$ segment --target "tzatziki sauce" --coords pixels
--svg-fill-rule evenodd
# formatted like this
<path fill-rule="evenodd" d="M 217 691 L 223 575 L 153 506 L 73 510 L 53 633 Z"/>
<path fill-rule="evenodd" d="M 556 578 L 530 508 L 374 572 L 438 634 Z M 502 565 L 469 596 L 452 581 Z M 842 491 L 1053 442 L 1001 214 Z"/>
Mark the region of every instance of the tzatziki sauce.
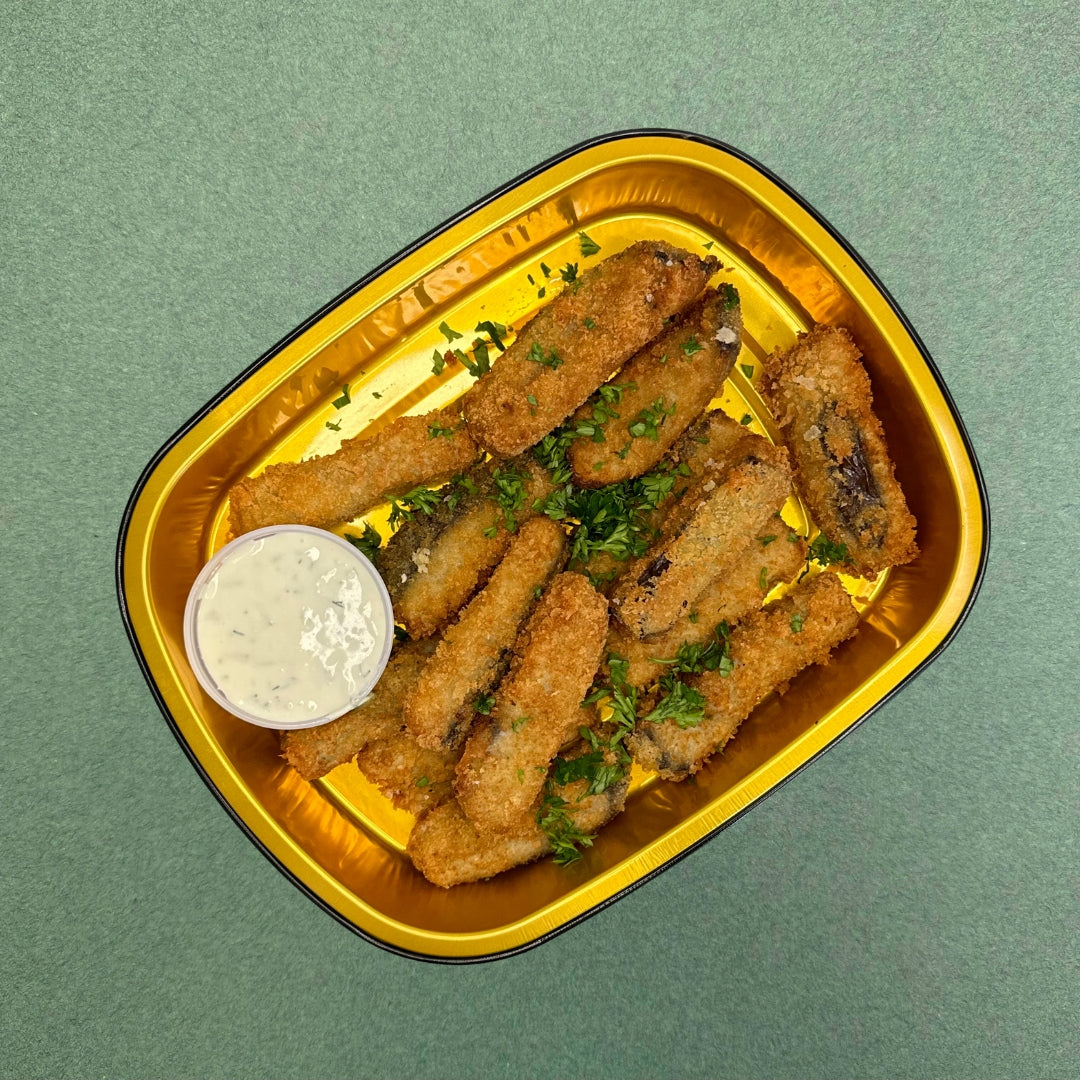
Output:
<path fill-rule="evenodd" d="M 205 688 L 234 714 L 268 727 L 287 728 L 313 726 L 337 717 L 365 700 L 386 665 L 392 634 L 392 608 L 383 583 L 367 561 L 345 541 L 330 533 L 304 526 L 277 526 L 248 533 L 229 544 L 206 566 L 192 590 L 185 621 L 185 637 L 194 668 Z"/>

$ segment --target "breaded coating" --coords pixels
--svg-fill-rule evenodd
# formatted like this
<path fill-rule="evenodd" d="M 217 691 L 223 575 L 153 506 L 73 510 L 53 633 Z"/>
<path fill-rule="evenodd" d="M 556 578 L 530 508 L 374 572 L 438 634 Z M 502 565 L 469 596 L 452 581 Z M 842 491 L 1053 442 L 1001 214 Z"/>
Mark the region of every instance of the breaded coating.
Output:
<path fill-rule="evenodd" d="M 808 665 L 828 662 L 830 651 L 856 631 L 859 616 L 836 575 L 822 574 L 794 588 L 789 594 L 751 615 L 730 633 L 730 654 L 735 667 L 726 679 L 716 670 L 685 678 L 686 683 L 705 697 L 705 717 L 695 726 L 681 729 L 671 720 L 658 724 L 639 721 L 628 742 L 633 758 L 646 770 L 659 772 L 662 778 L 679 781 L 698 771 L 711 755 L 720 750 L 759 703 L 774 690 L 783 693 L 791 679 Z"/>
<path fill-rule="evenodd" d="M 628 661 L 625 679 L 629 685 L 641 688 L 651 686 L 670 666 L 653 662 L 653 658 L 671 660 L 683 644 L 705 645 L 712 639 L 716 628 L 723 621 L 732 627 L 747 614 L 759 608 L 768 592 L 779 583 L 791 581 L 804 566 L 808 550 L 804 539 L 779 519 L 773 519 L 768 532 L 750 541 L 729 566 L 728 570 L 710 584 L 694 601 L 689 612 L 678 619 L 668 631 L 644 641 L 635 638 L 613 619 L 608 634 L 606 651 Z"/>
<path fill-rule="evenodd" d="M 684 310 L 702 290 L 718 263 L 712 256 L 703 259 L 663 242 L 638 242 L 582 274 L 521 329 L 516 340 L 467 393 L 461 404 L 472 435 L 490 453 L 513 457 L 548 434 L 634 354 L 664 329 L 664 320 Z"/>
<path fill-rule="evenodd" d="M 516 496 L 518 505 L 510 511 L 509 521 L 516 527 L 536 514 L 532 504 L 553 490 L 548 473 L 534 461 L 523 457 L 494 468 L 484 465 L 448 485 L 448 494 L 431 515 L 418 514 L 402 525 L 378 554 L 378 566 L 392 600 L 395 616 L 413 638 L 425 637 L 444 627 L 483 585 L 508 548 L 513 535 L 507 527 L 508 515 L 496 500 Z"/>
<path fill-rule="evenodd" d="M 356 763 L 362 774 L 380 789 L 398 809 L 417 815 L 452 797 L 455 765 L 460 756 L 457 752 L 435 751 L 421 748 L 404 727 L 391 735 L 370 743 L 357 754 Z"/>
<path fill-rule="evenodd" d="M 597 672 L 607 628 L 607 603 L 581 575 L 565 572 L 554 580 L 516 642 L 511 670 L 496 691 L 491 721 L 471 734 L 457 769 L 456 795 L 465 813 L 479 831 L 502 831 L 531 805 L 542 788 L 549 764 L 565 741 L 585 721 L 581 704 Z"/>
<path fill-rule="evenodd" d="M 628 361 L 614 381 L 601 388 L 573 417 L 576 427 L 591 426 L 597 430 L 594 438 L 578 438 L 569 448 L 568 457 L 577 485 L 597 488 L 641 475 L 653 468 L 716 396 L 731 370 L 740 350 L 742 325 L 738 294 L 730 285 L 718 290 L 710 289 L 665 332 Z"/>
<path fill-rule="evenodd" d="M 734 450 L 730 461 L 707 463 L 700 479 L 667 517 L 661 539 L 628 569 L 612 596 L 613 611 L 630 634 L 642 639 L 667 631 L 680 615 L 688 614 L 693 602 L 708 584 L 724 572 L 750 538 L 765 534 L 773 516 L 782 506 L 792 490 L 786 452 L 750 434 Z"/>
<path fill-rule="evenodd" d="M 412 692 L 423 669 L 437 647 L 437 638 L 419 642 L 408 642 L 395 647 L 384 671 L 367 702 L 333 721 L 317 727 L 280 732 L 282 755 L 306 780 L 313 780 L 325 775 L 338 766 L 351 760 L 369 743 L 393 735 L 402 725 L 403 703 Z"/>
<path fill-rule="evenodd" d="M 449 800 L 422 817 L 413 828 L 406 849 L 415 867 L 433 884 L 443 887 L 477 881 L 537 859 L 551 850 L 551 843 L 537 823 L 539 804 L 529 808 L 501 833 L 479 832 L 465 815 L 457 801 Z M 554 786 L 552 794 L 566 801 L 568 816 L 576 828 L 587 834 L 594 834 L 624 809 L 629 780 L 624 779 L 600 793 L 586 796 L 587 784 L 583 781 Z"/>
<path fill-rule="evenodd" d="M 521 527 L 502 560 L 483 589 L 472 599 L 459 618 L 446 632 L 435 654 L 420 675 L 415 691 L 405 703 L 404 719 L 420 746 L 435 750 L 450 750 L 460 745 L 472 724 L 474 701 L 497 681 L 509 661 L 519 629 L 535 605 L 538 593 L 563 564 L 567 542 L 562 528 L 545 517 L 534 517 Z"/>
<path fill-rule="evenodd" d="M 345 441 L 335 453 L 298 462 L 273 464 L 258 476 L 241 479 L 230 491 L 230 523 L 234 537 L 255 529 L 276 524 L 302 524 L 318 527 L 331 527 L 366 512 L 392 494 L 402 494 L 420 484 L 442 482 L 470 467 L 479 456 L 478 448 L 453 409 L 424 415 L 399 418 L 373 436 L 362 434 Z M 449 435 L 431 435 L 435 429 L 453 429 Z"/>
<path fill-rule="evenodd" d="M 788 350 L 770 356 L 760 389 L 780 425 L 795 465 L 796 481 L 816 523 L 829 540 L 846 545 L 850 562 L 860 573 L 872 579 L 880 570 L 912 561 L 918 554 L 915 536 L 916 525 L 895 476 L 881 425 L 873 412 L 870 382 L 859 352 L 847 331 L 841 327 L 817 326 Z"/>

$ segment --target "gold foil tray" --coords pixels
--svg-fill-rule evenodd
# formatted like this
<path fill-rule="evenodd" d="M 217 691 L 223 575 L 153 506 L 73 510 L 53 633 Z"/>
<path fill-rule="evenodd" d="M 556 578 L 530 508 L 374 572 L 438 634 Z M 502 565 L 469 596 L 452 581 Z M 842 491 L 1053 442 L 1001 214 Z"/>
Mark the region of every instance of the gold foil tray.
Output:
<path fill-rule="evenodd" d="M 138 660 L 168 722 L 203 779 L 255 844 L 312 899 L 368 940 L 404 955 L 459 962 L 506 955 L 535 945 L 618 898 L 710 837 L 848 732 L 942 649 L 967 613 L 980 582 L 988 539 L 988 513 L 977 463 L 949 396 L 916 333 L 868 268 L 828 224 L 778 179 L 733 148 L 691 134 L 648 131 L 610 135 L 574 148 L 508 184 L 410 246 L 330 303 L 236 378 L 157 452 L 137 483 L 120 530 L 117 571 L 120 606 Z M 236 479 L 275 461 L 331 452 L 342 438 L 379 427 L 406 412 L 425 412 L 455 399 L 472 380 L 457 364 L 433 376 L 432 351 L 447 344 L 437 328 L 443 320 L 467 333 L 485 318 L 518 327 L 539 307 L 540 266 L 581 262 L 577 232 L 585 229 L 607 256 L 636 239 L 663 239 L 699 253 L 709 243 L 741 294 L 746 332 L 740 364 L 754 364 L 816 322 L 844 324 L 864 353 L 897 472 L 919 524 L 920 558 L 874 583 L 848 582 L 863 612 L 860 633 L 838 650 L 831 665 L 804 671 L 785 696 L 768 700 L 744 723 L 737 738 L 691 783 L 642 783 L 640 776 L 624 813 L 605 829 L 580 863 L 560 869 L 548 859 L 481 883 L 444 890 L 428 885 L 402 852 L 412 819 L 395 809 L 348 764 L 310 785 L 281 762 L 275 734 L 232 718 L 203 695 L 185 658 L 181 626 L 186 595 L 202 564 L 226 541 L 227 492 Z M 749 410 L 759 431 L 775 431 L 749 380 L 737 366 L 720 404 L 737 417 Z M 331 404 L 346 382 L 353 402 L 339 411 Z"/>

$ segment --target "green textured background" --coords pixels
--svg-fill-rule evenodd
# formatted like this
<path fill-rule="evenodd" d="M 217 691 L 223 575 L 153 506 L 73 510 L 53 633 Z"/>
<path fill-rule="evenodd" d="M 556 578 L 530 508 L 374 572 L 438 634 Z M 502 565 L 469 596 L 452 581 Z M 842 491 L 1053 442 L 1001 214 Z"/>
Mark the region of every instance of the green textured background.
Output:
<path fill-rule="evenodd" d="M 833 3 L 343 3 L 88 3 L 9 4 L 0 41 L 0 312 L 0 534 L 5 558 L 0 626 L 0 1075 L 7 1077 L 1075 1077 L 1080 1071 L 1077 611 L 1079 25 L 1064 3 L 864 5 Z M 321 304 L 433 225 L 544 158 L 594 134 L 642 125 L 688 129 L 732 143 L 774 170 L 832 222 L 878 273 L 925 340 L 957 402 L 985 471 L 994 521 L 989 573 L 974 612 L 948 651 L 853 735 L 712 843 L 582 926 L 519 958 L 464 969 L 397 959 L 355 937 L 308 901 L 245 840 L 192 770 L 155 707 L 124 636 L 113 589 L 113 554 L 120 513 L 145 461 L 210 395 Z"/>

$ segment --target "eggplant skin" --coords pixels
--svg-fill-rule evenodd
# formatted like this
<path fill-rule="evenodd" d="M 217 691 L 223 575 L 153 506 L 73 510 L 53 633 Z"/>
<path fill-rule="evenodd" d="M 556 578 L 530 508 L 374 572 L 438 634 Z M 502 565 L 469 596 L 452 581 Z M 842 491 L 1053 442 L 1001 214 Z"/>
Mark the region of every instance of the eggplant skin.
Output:
<path fill-rule="evenodd" d="M 869 378 L 850 334 L 841 327 L 817 326 L 789 349 L 771 355 L 759 389 L 778 422 L 795 466 L 796 483 L 820 529 L 832 542 L 846 545 L 849 562 L 858 572 L 871 579 L 886 568 L 911 562 L 919 553 L 915 538 L 916 524 L 895 475 L 882 427 L 873 410 Z"/>

